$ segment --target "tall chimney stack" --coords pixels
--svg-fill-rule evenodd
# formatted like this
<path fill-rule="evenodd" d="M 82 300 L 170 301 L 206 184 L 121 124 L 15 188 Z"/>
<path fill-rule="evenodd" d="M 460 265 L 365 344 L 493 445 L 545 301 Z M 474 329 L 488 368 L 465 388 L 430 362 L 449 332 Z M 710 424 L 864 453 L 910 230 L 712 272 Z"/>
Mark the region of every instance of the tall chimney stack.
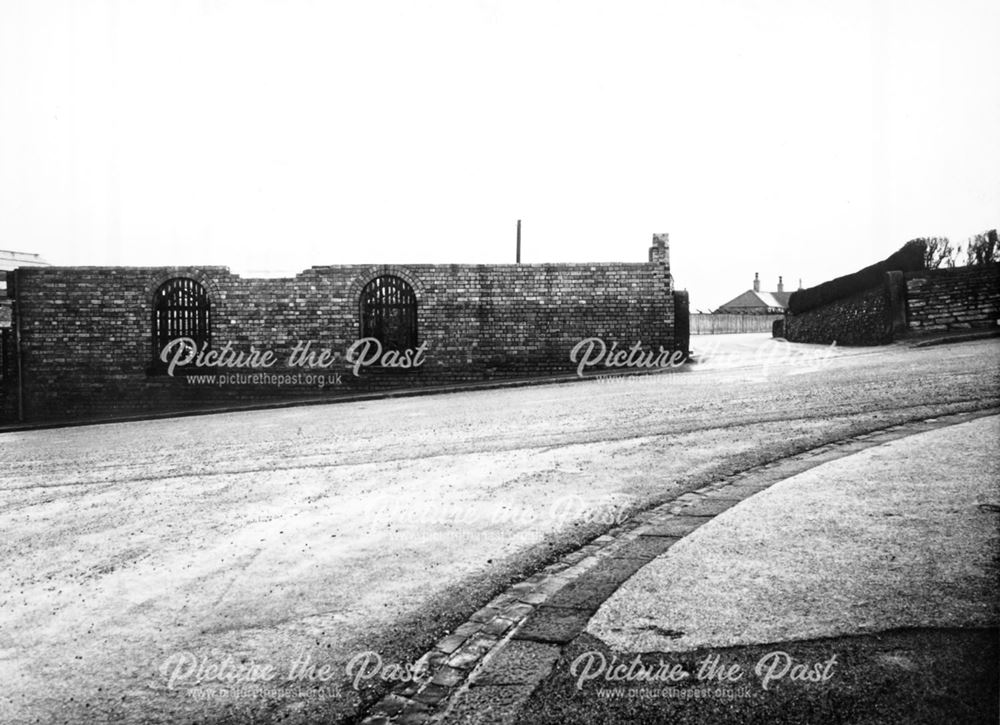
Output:
<path fill-rule="evenodd" d="M 649 250 L 649 262 L 654 263 L 660 263 L 669 267 L 669 233 L 654 233 L 653 238 L 652 245 Z"/>
<path fill-rule="evenodd" d="M 759 273 L 755 273 L 755 278 L 753 284 L 753 292 L 760 292 L 760 288 Z"/>
<path fill-rule="evenodd" d="M 782 276 L 779 276 L 778 286 L 777 288 L 777 292 L 782 293 L 784 292 L 783 281 L 783 280 Z"/>

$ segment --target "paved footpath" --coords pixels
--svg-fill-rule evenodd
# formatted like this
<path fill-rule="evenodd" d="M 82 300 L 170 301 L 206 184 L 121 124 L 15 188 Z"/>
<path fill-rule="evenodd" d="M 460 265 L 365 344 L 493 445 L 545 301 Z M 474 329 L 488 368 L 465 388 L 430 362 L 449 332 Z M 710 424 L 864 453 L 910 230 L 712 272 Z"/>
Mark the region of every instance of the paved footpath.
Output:
<path fill-rule="evenodd" d="M 824 447 L 713 483 L 638 517 L 506 591 L 435 646 L 420 662 L 429 669 L 429 683 L 400 685 L 373 709 L 365 723 L 754 722 L 997 722 L 998 520 L 1000 509 L 1000 416 L 968 413 L 903 425 Z"/>

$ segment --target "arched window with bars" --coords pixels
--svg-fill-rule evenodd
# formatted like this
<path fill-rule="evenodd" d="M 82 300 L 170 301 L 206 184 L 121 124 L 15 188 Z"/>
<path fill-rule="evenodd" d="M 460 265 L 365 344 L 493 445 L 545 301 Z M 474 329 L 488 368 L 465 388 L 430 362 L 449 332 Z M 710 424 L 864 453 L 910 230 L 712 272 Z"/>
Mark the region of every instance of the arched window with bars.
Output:
<path fill-rule="evenodd" d="M 193 341 L 198 350 L 210 346 L 210 336 L 211 320 L 210 299 L 204 286 L 194 279 L 180 277 L 168 280 L 159 286 L 154 295 L 152 328 L 153 368 L 156 372 L 166 370 L 166 364 L 159 358 L 163 348 L 172 341 L 181 338 L 187 338 Z"/>
<path fill-rule="evenodd" d="M 413 289 L 404 279 L 394 275 L 382 275 L 371 280 L 362 290 L 360 297 L 360 338 L 376 338 L 381 344 L 384 351 L 413 349 L 417 347 L 417 299 Z"/>

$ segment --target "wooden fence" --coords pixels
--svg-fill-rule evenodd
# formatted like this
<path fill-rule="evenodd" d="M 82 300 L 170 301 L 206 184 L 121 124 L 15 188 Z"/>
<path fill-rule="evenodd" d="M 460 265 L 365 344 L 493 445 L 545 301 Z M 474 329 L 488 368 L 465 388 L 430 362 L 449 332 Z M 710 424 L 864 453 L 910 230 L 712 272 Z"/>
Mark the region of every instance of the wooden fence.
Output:
<path fill-rule="evenodd" d="M 694 335 L 771 332 L 773 320 L 782 319 L 784 315 L 768 314 L 712 314 L 696 313 L 690 315 L 690 334 Z"/>

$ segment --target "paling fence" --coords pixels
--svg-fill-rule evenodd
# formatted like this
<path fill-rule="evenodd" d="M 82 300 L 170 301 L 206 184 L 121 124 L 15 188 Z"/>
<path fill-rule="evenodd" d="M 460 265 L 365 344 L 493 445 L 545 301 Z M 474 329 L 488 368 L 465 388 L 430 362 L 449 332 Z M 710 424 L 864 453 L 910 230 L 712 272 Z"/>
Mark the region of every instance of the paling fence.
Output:
<path fill-rule="evenodd" d="M 773 320 L 782 319 L 784 315 L 770 314 L 716 314 L 694 313 L 690 315 L 690 331 L 691 335 L 716 334 L 751 333 L 771 332 Z"/>

